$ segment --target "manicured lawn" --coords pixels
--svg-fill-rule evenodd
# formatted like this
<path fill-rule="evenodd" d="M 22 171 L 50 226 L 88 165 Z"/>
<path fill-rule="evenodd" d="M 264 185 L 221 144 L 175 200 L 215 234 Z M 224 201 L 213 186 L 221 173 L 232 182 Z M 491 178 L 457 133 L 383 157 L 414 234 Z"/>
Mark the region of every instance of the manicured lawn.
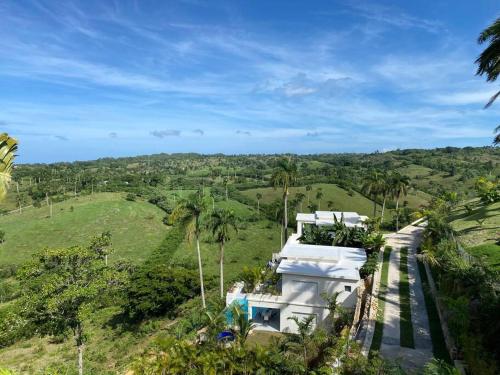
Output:
<path fill-rule="evenodd" d="M 410 301 L 410 288 L 408 276 L 408 248 L 404 247 L 400 251 L 400 270 L 399 274 L 400 278 L 399 283 L 400 311 L 400 346 L 405 347 L 414 348 L 413 325 L 412 325 Z"/>
<path fill-rule="evenodd" d="M 445 342 L 436 305 L 433 298 L 430 290 L 429 283 L 425 267 L 422 261 L 417 260 L 419 274 L 421 279 L 425 302 L 428 318 L 433 349 L 433 354 L 435 358 L 443 360 L 450 364 L 452 364 Z"/>
<path fill-rule="evenodd" d="M 374 331 L 374 335 L 371 343 L 370 352 L 380 350 L 382 340 L 384 324 L 384 320 L 385 300 L 388 287 L 388 275 L 390 256 L 392 249 L 390 246 L 386 246 L 383 253 L 383 259 L 382 266 L 380 274 L 380 284 L 378 296 L 378 304 L 376 320 Z"/>
<path fill-rule="evenodd" d="M 110 257 L 110 261 L 115 261 L 119 259 L 127 259 L 136 263 L 143 261 L 160 243 L 168 229 L 162 222 L 165 213 L 157 207 L 146 202 L 139 201 L 135 202 L 126 201 L 123 194 L 113 193 L 100 193 L 92 195 L 74 198 L 53 205 L 53 218 L 48 218 L 49 213 L 47 207 L 29 209 L 20 214 L 14 214 L 0 217 L 0 228 L 6 232 L 6 242 L 0 246 L 0 264 L 18 264 L 28 260 L 34 252 L 45 247 L 61 247 L 87 244 L 91 237 L 108 230 L 111 232 L 114 252 Z"/>
<path fill-rule="evenodd" d="M 457 209 L 453 214 L 454 219 L 451 223 L 454 229 L 458 232 L 460 240 L 465 247 L 471 247 L 487 243 L 493 243 L 498 240 L 500 229 L 500 202 L 486 205 L 476 202 L 471 205 L 472 211 L 468 212 L 463 208 Z"/>
<path fill-rule="evenodd" d="M 487 243 L 481 245 L 472 247 L 467 249 L 467 252 L 476 257 L 484 259 L 486 262 L 496 269 L 500 271 L 500 245 L 493 243 Z"/>

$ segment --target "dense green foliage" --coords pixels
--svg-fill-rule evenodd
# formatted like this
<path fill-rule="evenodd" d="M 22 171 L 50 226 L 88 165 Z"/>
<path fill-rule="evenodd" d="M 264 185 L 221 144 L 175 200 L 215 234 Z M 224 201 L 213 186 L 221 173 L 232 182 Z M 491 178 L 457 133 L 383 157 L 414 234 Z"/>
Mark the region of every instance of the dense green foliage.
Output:
<path fill-rule="evenodd" d="M 200 290 L 199 282 L 195 271 L 186 269 L 179 266 L 171 266 L 159 263 L 151 263 L 134 272 L 130 280 L 130 284 L 127 290 L 127 297 L 124 311 L 131 319 L 135 321 L 156 316 L 166 315 L 172 317 L 177 307 L 187 300 L 196 296 Z"/>
<path fill-rule="evenodd" d="M 123 285 L 124 279 L 120 269 L 108 267 L 102 258 L 101 254 L 93 246 L 87 247 L 74 247 L 63 249 L 46 249 L 37 254 L 32 261 L 26 263 L 21 269 L 18 276 L 22 287 L 21 299 L 19 303 L 21 312 L 20 316 L 28 322 L 35 333 L 40 335 L 63 336 L 71 331 L 78 349 L 79 357 L 79 373 L 83 374 L 83 347 L 86 340 L 85 316 L 92 313 L 94 309 L 112 299 L 115 292 Z"/>
<path fill-rule="evenodd" d="M 424 240 L 421 257 L 431 266 L 441 299 L 445 306 L 448 313 L 447 322 L 456 345 L 459 357 L 463 357 L 468 365 L 472 374 L 492 374 L 496 373 L 500 359 L 500 327 L 498 323 L 498 310 L 500 306 L 500 299 L 496 290 L 498 281 L 498 272 L 493 269 L 481 260 L 470 256 L 461 248 L 455 237 L 455 233 L 447 218 L 450 214 L 451 208 L 445 201 L 437 198 L 425 212 L 428 218 L 427 225 L 424 234 Z"/>

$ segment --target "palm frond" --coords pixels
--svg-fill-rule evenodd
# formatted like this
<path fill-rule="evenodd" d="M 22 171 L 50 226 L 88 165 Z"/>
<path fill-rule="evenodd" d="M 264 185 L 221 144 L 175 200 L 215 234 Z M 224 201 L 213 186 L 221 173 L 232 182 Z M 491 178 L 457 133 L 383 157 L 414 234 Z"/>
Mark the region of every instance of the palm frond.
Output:
<path fill-rule="evenodd" d="M 7 133 L 2 133 L 0 136 L 0 201 L 4 198 L 7 192 L 8 187 L 11 180 L 11 175 L 13 168 L 13 164 L 18 145 L 17 140 L 11 137 Z"/>

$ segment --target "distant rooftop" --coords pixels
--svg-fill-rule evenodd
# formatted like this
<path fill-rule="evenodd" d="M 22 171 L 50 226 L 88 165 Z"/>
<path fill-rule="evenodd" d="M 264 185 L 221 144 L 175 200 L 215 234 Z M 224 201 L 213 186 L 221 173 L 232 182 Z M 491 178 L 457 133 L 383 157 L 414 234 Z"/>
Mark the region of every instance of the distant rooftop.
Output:
<path fill-rule="evenodd" d="M 347 227 L 363 226 L 364 221 L 369 217 L 363 216 L 355 212 L 326 211 L 317 211 L 314 213 L 298 213 L 296 217 L 297 222 L 299 222 L 318 225 L 318 226 L 325 225 L 333 225 L 335 221 L 335 217 L 340 221 L 342 216 Z"/>

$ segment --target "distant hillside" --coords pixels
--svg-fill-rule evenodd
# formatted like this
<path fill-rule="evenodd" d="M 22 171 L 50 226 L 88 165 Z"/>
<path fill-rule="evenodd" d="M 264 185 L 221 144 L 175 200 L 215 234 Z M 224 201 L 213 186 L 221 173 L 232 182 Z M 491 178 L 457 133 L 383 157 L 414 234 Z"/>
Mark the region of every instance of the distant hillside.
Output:
<path fill-rule="evenodd" d="M 130 202 L 125 200 L 123 194 L 113 193 L 100 193 L 89 196 L 73 198 L 53 205 L 53 217 L 49 219 L 49 211 L 47 207 L 25 209 L 21 214 L 16 213 L 0 217 L 0 229 L 6 232 L 6 242 L 0 245 L 0 264 L 18 264 L 29 259 L 32 253 L 45 247 L 62 247 L 88 243 L 91 237 L 108 230 L 112 233 L 113 247 L 117 251 L 110 256 L 110 260 L 125 259 L 138 263 L 145 259 L 153 249 L 159 245 L 168 228 L 162 222 L 165 213 L 158 208 L 146 202 Z"/>

